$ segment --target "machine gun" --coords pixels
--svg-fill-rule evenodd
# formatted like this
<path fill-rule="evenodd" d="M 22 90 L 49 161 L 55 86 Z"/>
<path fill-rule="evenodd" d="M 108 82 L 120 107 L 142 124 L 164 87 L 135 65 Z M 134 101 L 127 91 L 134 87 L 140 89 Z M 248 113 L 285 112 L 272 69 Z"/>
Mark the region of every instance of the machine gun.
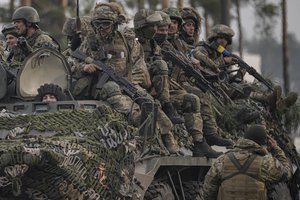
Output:
<path fill-rule="evenodd" d="M 99 76 L 97 85 L 97 89 L 101 89 L 104 83 L 106 83 L 110 79 L 117 83 L 124 92 L 134 101 L 139 105 L 142 110 L 141 123 L 142 121 L 142 126 L 139 134 L 148 135 L 146 136 L 153 135 L 153 130 L 155 130 L 155 126 L 157 117 L 157 106 L 152 98 L 150 98 L 146 92 L 138 90 L 131 82 L 117 73 L 110 67 L 101 61 L 92 59 L 93 58 L 86 56 L 83 52 L 78 49 L 72 52 L 72 56 L 82 61 L 95 64 L 98 70 L 105 72 L 103 73 L 99 73 Z M 147 125 L 144 128 L 145 120 L 149 119 L 150 113 L 152 113 L 152 119 L 151 126 Z M 148 116 L 142 112 L 148 112 Z"/>
<path fill-rule="evenodd" d="M 210 47 L 214 49 L 218 52 L 220 53 L 225 57 L 230 57 L 228 56 L 235 58 L 237 61 L 238 66 L 244 69 L 251 75 L 259 81 L 261 82 L 272 91 L 273 91 L 273 89 L 272 85 L 257 72 L 254 68 L 250 66 L 245 62 L 238 56 L 233 54 L 228 51 L 223 47 L 220 45 L 216 47 L 214 46 L 216 45 L 210 45 Z"/>
<path fill-rule="evenodd" d="M 162 53 L 166 59 L 175 63 L 183 70 L 188 77 L 193 77 L 193 84 L 194 84 L 204 92 L 205 92 L 209 91 L 215 98 L 218 102 L 220 105 L 224 105 L 224 101 L 227 103 L 232 103 L 232 101 L 228 95 L 227 95 L 223 90 L 221 95 L 219 91 L 217 91 L 214 87 L 211 82 L 210 82 L 204 77 L 200 71 L 196 70 L 189 60 L 182 52 L 176 51 L 170 51 L 162 49 Z"/>

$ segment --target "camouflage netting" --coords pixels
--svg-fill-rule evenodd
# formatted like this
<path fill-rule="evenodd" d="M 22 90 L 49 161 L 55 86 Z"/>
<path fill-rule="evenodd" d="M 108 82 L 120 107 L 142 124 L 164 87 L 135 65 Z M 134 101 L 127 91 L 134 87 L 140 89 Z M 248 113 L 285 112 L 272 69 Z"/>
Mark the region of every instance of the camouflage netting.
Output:
<path fill-rule="evenodd" d="M 90 112 L 82 110 L 62 111 L 54 113 L 50 113 L 23 115 L 15 115 L 7 113 L 0 113 L 0 136 L 3 140 L 0 140 L 0 199 L 86 199 L 122 199 L 126 197 L 130 197 L 133 193 L 134 154 L 131 147 L 131 143 L 135 133 L 136 129 L 128 125 L 124 118 L 124 116 L 113 111 L 108 106 L 101 106 L 93 112 Z"/>
<path fill-rule="evenodd" d="M 215 105 L 217 110 L 216 119 L 219 126 L 223 131 L 223 136 L 228 137 L 236 141 L 240 137 L 242 137 L 245 130 L 252 124 L 265 124 L 268 130 L 269 130 L 268 134 L 272 136 L 277 142 L 279 146 L 283 149 L 285 153 L 292 163 L 299 166 L 300 162 L 300 156 L 298 152 L 297 154 L 296 148 L 290 136 L 291 130 L 297 130 L 300 124 L 300 105 L 297 103 L 284 110 L 280 110 L 275 106 L 270 103 L 270 101 L 262 103 L 249 98 L 245 99 L 239 99 L 235 100 L 233 104 L 222 107 L 216 104 Z M 266 91 L 261 90 L 255 83 L 252 87 L 255 87 L 255 91 L 259 91 L 263 93 L 266 97 L 267 95 Z"/>

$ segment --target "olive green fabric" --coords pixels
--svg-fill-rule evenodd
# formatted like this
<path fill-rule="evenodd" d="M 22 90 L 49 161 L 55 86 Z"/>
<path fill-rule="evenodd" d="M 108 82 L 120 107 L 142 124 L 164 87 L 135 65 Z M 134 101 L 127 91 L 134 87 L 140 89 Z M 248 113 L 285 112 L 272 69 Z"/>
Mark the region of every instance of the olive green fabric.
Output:
<path fill-rule="evenodd" d="M 19 20 L 19 19 L 23 19 L 30 23 L 36 23 L 40 22 L 40 20 L 38 12 L 33 7 L 29 6 L 23 6 L 18 8 L 17 8 L 13 14 L 12 19 L 12 21 Z"/>
<path fill-rule="evenodd" d="M 116 199 L 127 196 L 131 196 L 134 192 L 132 186 L 133 182 L 134 164 L 133 152 L 129 150 L 128 144 L 134 136 L 136 129 L 126 123 L 124 116 L 113 111 L 108 106 L 102 106 L 92 112 L 83 110 L 63 111 L 51 113 L 24 115 L 1 114 L 0 127 L 2 140 L 0 140 L 0 195 L 1 199 L 73 199 Z"/>

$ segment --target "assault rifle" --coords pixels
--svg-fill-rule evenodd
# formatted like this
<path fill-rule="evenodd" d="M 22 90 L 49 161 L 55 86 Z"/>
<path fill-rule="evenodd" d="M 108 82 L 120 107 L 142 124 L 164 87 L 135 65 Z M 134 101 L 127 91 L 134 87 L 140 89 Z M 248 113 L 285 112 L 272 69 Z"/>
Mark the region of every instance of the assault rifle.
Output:
<path fill-rule="evenodd" d="M 137 102 L 140 106 L 145 102 L 149 102 L 154 100 L 150 99 L 145 92 L 143 95 L 143 92 L 138 90 L 131 82 L 114 71 L 113 69 L 103 62 L 99 60 L 95 60 L 88 56 L 78 49 L 71 53 L 73 57 L 85 62 L 95 64 L 97 68 L 99 71 L 103 71 L 105 73 L 101 73 L 101 78 L 100 76 L 98 81 L 97 88 L 97 89 L 101 89 L 103 85 L 103 84 L 107 82 L 109 78 L 118 84 L 123 91 L 133 100 Z M 101 83 L 98 82 L 100 81 Z"/>
<path fill-rule="evenodd" d="M 140 128 L 140 134 L 146 136 L 153 135 L 155 128 L 157 116 L 157 105 L 152 98 L 149 97 L 147 93 L 139 90 L 128 80 L 117 73 L 110 67 L 103 62 L 98 60 L 95 60 L 88 56 L 78 49 L 72 52 L 73 57 L 85 62 L 95 64 L 98 70 L 105 73 L 99 73 L 99 76 L 97 85 L 97 89 L 101 89 L 104 83 L 105 83 L 110 79 L 118 84 L 123 91 L 134 101 L 139 105 L 142 110 L 142 114 L 141 119 L 142 124 Z M 151 119 L 151 125 L 145 123 Z"/>
<path fill-rule="evenodd" d="M 225 98 L 225 102 L 233 103 L 232 102 L 232 101 L 224 91 L 223 91 L 221 95 L 214 87 L 211 82 L 210 82 L 204 77 L 200 71 L 196 70 L 189 60 L 182 52 L 166 50 L 162 49 L 162 55 L 163 53 L 165 59 L 175 63 L 184 71 L 187 77 L 193 77 L 193 83 L 200 89 L 204 92 L 205 92 L 209 91 L 215 98 L 218 102 L 220 105 L 224 105 L 223 101 L 221 99 Z"/>
<path fill-rule="evenodd" d="M 236 59 L 237 61 L 238 66 L 244 69 L 251 75 L 259 81 L 263 83 L 266 86 L 272 91 L 273 91 L 273 89 L 272 85 L 259 74 L 254 68 L 250 66 L 245 62 L 238 56 L 229 52 L 225 48 L 220 45 L 217 47 L 213 47 L 216 45 L 211 45 L 210 47 L 215 49 L 216 51 L 220 53 L 225 57 L 232 57 Z"/>

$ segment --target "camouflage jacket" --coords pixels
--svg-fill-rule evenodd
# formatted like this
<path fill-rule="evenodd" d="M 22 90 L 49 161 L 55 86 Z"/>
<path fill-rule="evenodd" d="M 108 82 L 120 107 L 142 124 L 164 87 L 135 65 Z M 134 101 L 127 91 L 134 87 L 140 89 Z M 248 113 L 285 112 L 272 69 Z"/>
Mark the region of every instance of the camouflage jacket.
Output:
<path fill-rule="evenodd" d="M 268 154 L 266 150 L 261 146 L 251 140 L 240 138 L 236 144 L 234 149 L 232 151 L 237 160 L 241 163 L 245 162 L 252 154 L 256 154 L 258 159 L 258 157 L 262 158 L 260 169 L 260 173 L 256 175 L 257 180 L 265 183 L 268 182 L 285 181 L 291 177 L 291 168 L 285 155 L 283 151 L 277 145 L 274 149 L 273 156 Z M 204 183 L 204 199 L 209 200 L 213 200 L 217 199 L 218 194 L 218 190 L 222 182 L 225 158 L 227 157 L 229 152 L 223 155 L 216 159 L 212 166 L 206 175 Z"/>
<path fill-rule="evenodd" d="M 58 43 L 50 36 L 39 29 L 36 32 L 30 36 L 26 37 L 27 46 L 26 48 L 28 49 L 26 54 L 18 45 L 17 45 L 12 48 L 10 53 L 14 54 L 9 64 L 9 66 L 13 67 L 14 68 L 20 66 L 21 64 L 25 59 L 28 55 L 30 53 L 40 48 L 46 47 L 53 48 L 57 50 L 60 50 L 60 47 Z"/>
<path fill-rule="evenodd" d="M 135 35 L 130 32 L 126 31 L 124 32 L 116 31 L 112 35 L 110 39 L 106 40 L 101 40 L 101 38 L 94 34 L 90 34 L 83 42 L 79 48 L 84 53 L 88 56 L 96 60 L 100 60 L 104 62 L 114 70 L 114 71 L 130 80 L 133 84 L 138 85 L 146 89 L 150 88 L 151 85 L 150 76 L 145 63 L 144 58 L 144 54 L 141 46 L 139 42 L 135 39 Z M 77 79 L 81 79 L 89 77 L 89 81 L 84 81 L 83 85 L 80 86 L 80 88 L 88 87 L 93 85 L 92 80 L 98 77 L 98 72 L 91 74 L 89 74 L 83 71 L 84 67 L 87 63 L 77 60 L 74 63 L 73 72 L 73 76 Z M 84 92 L 79 89 L 75 93 L 79 93 Z"/>
<path fill-rule="evenodd" d="M 224 65 L 225 63 L 223 56 L 219 53 L 211 49 L 208 44 L 204 42 L 200 42 L 192 52 L 193 56 L 198 60 L 200 61 L 201 65 L 210 69 L 213 71 L 214 71 L 220 67 L 218 66 Z"/>

